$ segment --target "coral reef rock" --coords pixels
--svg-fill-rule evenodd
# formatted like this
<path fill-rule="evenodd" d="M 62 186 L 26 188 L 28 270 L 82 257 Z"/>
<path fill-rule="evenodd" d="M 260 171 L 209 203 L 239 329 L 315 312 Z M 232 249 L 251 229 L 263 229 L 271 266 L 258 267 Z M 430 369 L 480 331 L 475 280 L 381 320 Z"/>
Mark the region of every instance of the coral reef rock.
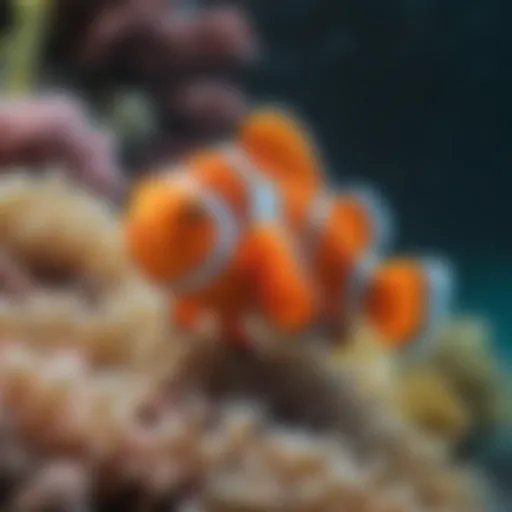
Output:
<path fill-rule="evenodd" d="M 225 348 L 206 328 L 185 335 L 168 324 L 168 300 L 138 276 L 123 252 L 117 215 L 98 198 L 57 175 L 6 174 L 0 181 L 0 240 L 7 256 L 0 273 L 10 277 L 15 264 L 19 277 L 5 286 L 0 311 L 0 458 L 3 510 L 160 510 L 209 512 L 304 511 L 480 511 L 480 478 L 452 461 L 444 448 L 401 423 L 381 394 L 361 391 L 350 374 L 333 364 L 331 353 L 316 345 L 289 345 L 281 350 L 254 354 Z"/>

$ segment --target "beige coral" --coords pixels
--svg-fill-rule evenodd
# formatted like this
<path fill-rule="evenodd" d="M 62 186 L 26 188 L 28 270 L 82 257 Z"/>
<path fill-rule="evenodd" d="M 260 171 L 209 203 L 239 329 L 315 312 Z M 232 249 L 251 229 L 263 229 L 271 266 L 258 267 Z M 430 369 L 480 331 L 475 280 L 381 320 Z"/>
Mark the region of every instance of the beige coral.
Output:
<path fill-rule="evenodd" d="M 158 495 L 191 483 L 198 485 L 198 510 L 270 510 L 302 510 L 329 511 L 348 506 L 358 510 L 379 511 L 385 502 L 393 510 L 410 510 L 410 500 L 421 510 L 437 510 L 441 507 L 454 512 L 477 510 L 468 498 L 467 482 L 424 442 L 405 430 L 374 425 L 375 435 L 381 435 L 370 458 L 360 458 L 347 438 L 324 434 L 314 434 L 303 428 L 291 429 L 272 425 L 257 409 L 251 411 L 251 402 L 218 404 L 215 422 L 209 419 L 212 411 L 207 402 L 184 401 L 163 407 L 150 425 L 141 420 L 140 413 L 156 391 L 147 380 L 139 380 L 128 374 L 93 374 L 82 359 L 73 354 L 42 357 L 27 345 L 7 344 L 0 357 L 4 408 L 14 420 L 18 432 L 30 442 L 55 454 L 80 456 L 100 473 L 105 464 L 121 478 L 135 478 L 147 492 Z"/>
<path fill-rule="evenodd" d="M 487 324 L 476 318 L 454 317 L 430 341 L 429 347 L 420 355 L 412 356 L 405 352 L 389 351 L 367 326 L 357 326 L 354 330 L 349 343 L 343 343 L 334 347 L 332 361 L 334 365 L 349 369 L 354 376 L 354 381 L 362 392 L 378 395 L 396 410 L 398 414 L 415 427 L 453 446 L 462 441 L 473 431 L 483 428 L 496 428 L 510 420 L 509 393 L 490 343 L 491 336 Z"/>
<path fill-rule="evenodd" d="M 101 201 L 68 181 L 60 173 L 37 177 L 15 172 L 0 179 L 0 243 L 39 283 L 42 277 L 44 286 L 37 289 L 25 300 L 15 301 L 9 296 L 0 304 L 0 331 L 2 335 L 31 340 L 40 347 L 66 346 L 71 340 L 99 363 L 143 361 L 167 335 L 167 299 L 139 277 L 125 255 L 116 214 Z"/>
<path fill-rule="evenodd" d="M 12 510 L 37 510 L 42 504 L 59 501 L 61 507 L 85 506 L 92 494 L 113 495 L 129 483 L 139 489 L 147 499 L 146 507 L 187 490 L 182 510 L 212 511 L 379 511 L 446 510 L 451 512 L 481 510 L 465 471 L 450 464 L 446 451 L 421 437 L 395 417 L 385 396 L 374 391 L 393 373 L 391 367 L 379 373 L 373 386 L 362 387 L 362 383 L 333 363 L 331 352 L 318 346 L 289 345 L 277 353 L 239 353 L 223 348 L 207 329 L 186 335 L 172 331 L 168 318 L 168 299 L 139 278 L 126 258 L 119 236 L 119 220 L 100 201 L 55 176 L 31 177 L 15 174 L 0 181 L 0 242 L 34 277 L 34 291 L 21 297 L 6 296 L 0 306 L 0 417 L 11 429 L 5 435 L 5 444 L 25 450 L 39 462 L 24 465 L 22 475 L 28 481 L 12 499 Z M 41 272 L 66 269 L 67 280 L 40 280 Z"/>
<path fill-rule="evenodd" d="M 461 317 L 453 319 L 440 334 L 439 339 L 431 355 L 432 364 L 437 366 L 453 387 L 461 395 L 468 405 L 473 422 L 484 428 L 493 428 L 503 422 L 510 422 L 512 417 L 510 384 L 505 377 L 505 369 L 501 367 L 494 353 L 492 343 L 492 331 L 489 325 L 482 319 L 474 317 Z"/>
<path fill-rule="evenodd" d="M 2 177 L 0 184 L 0 242 L 16 256 L 31 265 L 38 265 L 49 270 L 76 272 L 103 282 L 113 283 L 127 276 L 130 271 L 128 262 L 125 256 L 116 219 L 108 210 L 107 204 L 95 199 L 83 189 L 71 185 L 62 174 L 58 173 L 35 177 L 23 172 L 16 172 Z"/>

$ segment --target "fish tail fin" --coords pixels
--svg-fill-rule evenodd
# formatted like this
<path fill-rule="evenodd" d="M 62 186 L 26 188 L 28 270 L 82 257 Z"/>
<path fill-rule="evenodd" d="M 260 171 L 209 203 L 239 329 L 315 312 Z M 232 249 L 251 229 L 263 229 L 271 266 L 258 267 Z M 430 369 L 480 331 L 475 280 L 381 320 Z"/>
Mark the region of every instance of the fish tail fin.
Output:
<path fill-rule="evenodd" d="M 396 258 L 387 261 L 375 267 L 369 279 L 363 300 L 364 304 L 363 308 L 370 322 L 384 342 L 392 348 L 400 349 L 408 346 L 421 348 L 424 342 L 428 342 L 445 319 L 450 309 L 453 298 L 454 280 L 454 272 L 450 265 L 440 258 L 407 259 Z"/>

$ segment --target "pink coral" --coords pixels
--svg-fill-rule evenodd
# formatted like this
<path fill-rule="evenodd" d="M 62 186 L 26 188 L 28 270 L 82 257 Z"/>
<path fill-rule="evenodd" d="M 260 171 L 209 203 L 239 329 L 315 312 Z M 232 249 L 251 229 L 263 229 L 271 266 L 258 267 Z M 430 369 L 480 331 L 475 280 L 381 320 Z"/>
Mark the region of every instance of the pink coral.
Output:
<path fill-rule="evenodd" d="M 102 195 L 116 197 L 123 189 L 123 177 L 117 165 L 113 142 L 105 132 L 93 129 L 86 120 L 85 113 L 78 102 L 65 95 L 49 95 L 36 98 L 6 102 L 0 108 L 0 130 L 3 134 L 0 144 L 0 165 L 5 169 L 11 166 L 47 165 L 58 164 L 73 173 L 74 177 Z"/>

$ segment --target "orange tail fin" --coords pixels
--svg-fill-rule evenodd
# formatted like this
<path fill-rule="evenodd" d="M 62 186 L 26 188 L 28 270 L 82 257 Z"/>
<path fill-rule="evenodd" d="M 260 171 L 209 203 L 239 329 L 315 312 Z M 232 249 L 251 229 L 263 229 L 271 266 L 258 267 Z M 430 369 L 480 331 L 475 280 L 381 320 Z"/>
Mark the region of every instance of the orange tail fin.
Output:
<path fill-rule="evenodd" d="M 268 107 L 255 110 L 242 124 L 237 139 L 237 143 L 247 154 L 268 178 L 279 181 L 287 185 L 304 187 L 314 190 L 320 186 L 323 181 L 320 171 L 321 166 L 320 160 L 316 146 L 305 127 L 293 116 L 283 110 Z"/>
<path fill-rule="evenodd" d="M 388 346 L 399 349 L 413 343 L 428 341 L 445 318 L 450 308 L 453 295 L 453 272 L 450 266 L 439 259 L 432 258 L 423 260 L 403 259 L 393 259 L 374 267 L 369 278 L 363 299 L 363 309 L 370 322 Z"/>

